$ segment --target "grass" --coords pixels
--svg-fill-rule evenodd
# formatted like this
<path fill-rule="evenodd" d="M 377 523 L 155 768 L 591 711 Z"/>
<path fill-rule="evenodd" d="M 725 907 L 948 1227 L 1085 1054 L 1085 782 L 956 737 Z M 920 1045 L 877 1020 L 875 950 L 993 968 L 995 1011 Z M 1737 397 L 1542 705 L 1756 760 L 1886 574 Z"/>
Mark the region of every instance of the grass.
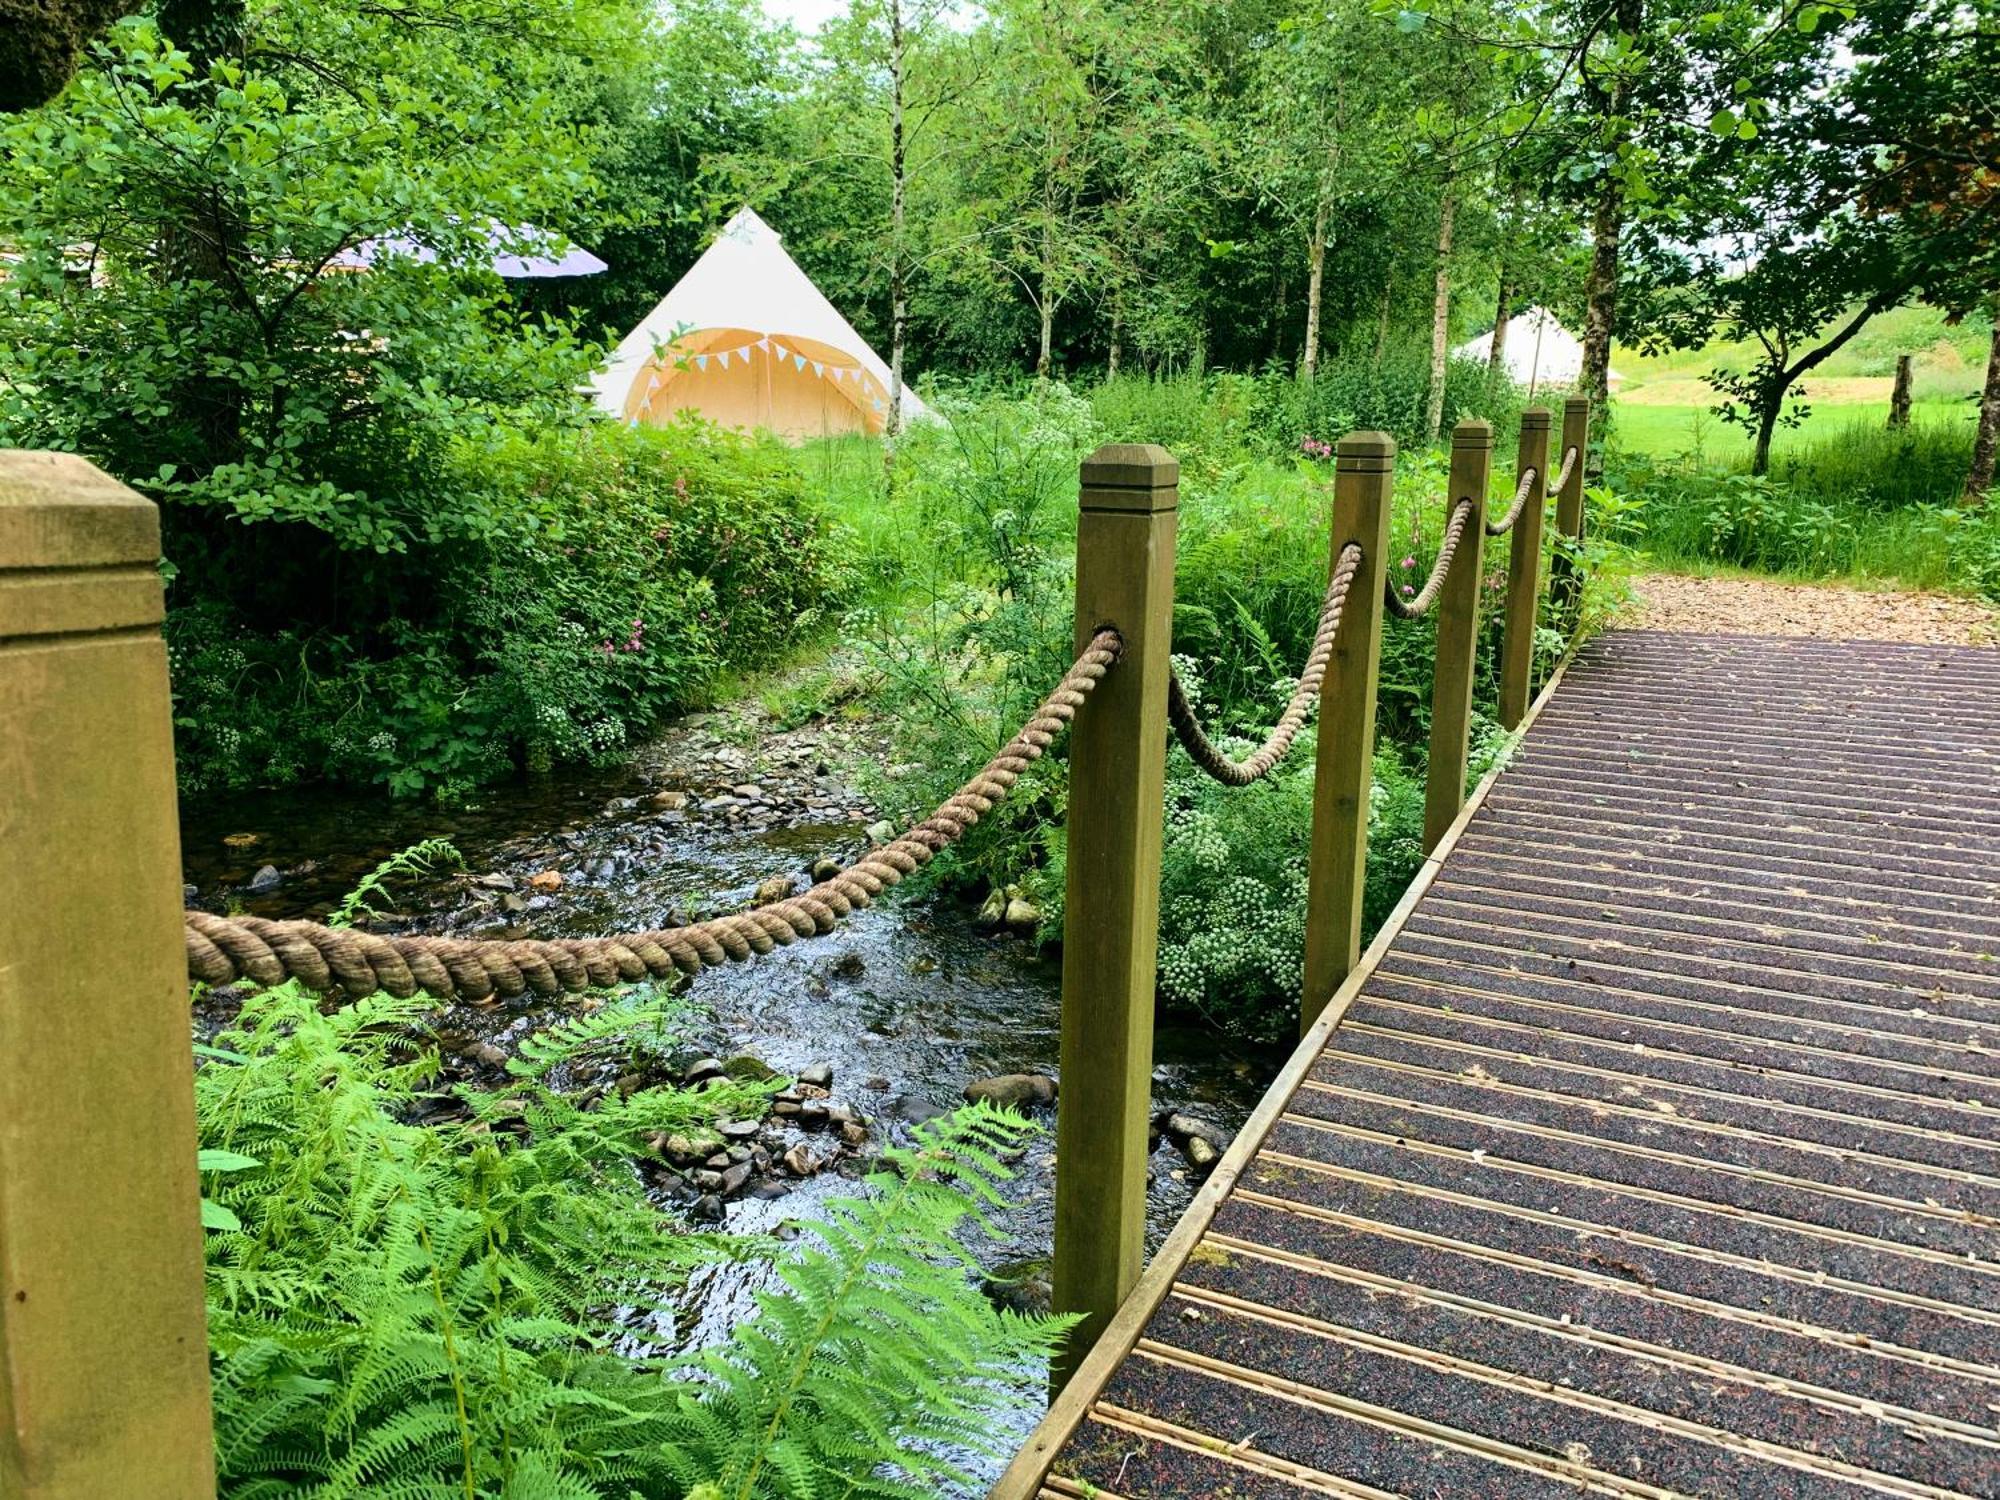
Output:
<path fill-rule="evenodd" d="M 1748 466 L 1751 438 L 1742 429 L 1724 424 L 1704 405 L 1652 404 L 1629 400 L 1622 394 L 1614 399 L 1611 443 L 1622 452 L 1657 457 L 1688 455 L 1700 461 L 1733 468 Z M 1773 459 L 1839 438 L 1851 427 L 1885 429 L 1888 401 L 1810 402 L 1807 419 L 1797 428 L 1781 428 L 1774 437 Z M 1954 426 L 1963 430 L 1967 444 L 1977 417 L 1977 405 L 1969 399 L 1916 401 L 1912 406 L 1913 423 L 1924 426 Z"/>

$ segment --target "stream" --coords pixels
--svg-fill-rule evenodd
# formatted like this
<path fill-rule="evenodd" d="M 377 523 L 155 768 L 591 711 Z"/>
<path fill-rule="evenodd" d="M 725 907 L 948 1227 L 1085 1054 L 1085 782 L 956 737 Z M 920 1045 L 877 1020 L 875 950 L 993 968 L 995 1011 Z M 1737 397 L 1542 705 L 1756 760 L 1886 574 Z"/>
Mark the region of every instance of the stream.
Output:
<path fill-rule="evenodd" d="M 850 860 L 866 848 L 874 809 L 835 772 L 865 756 L 882 764 L 887 748 L 863 731 L 825 723 L 784 730 L 752 703 L 687 717 L 614 770 L 573 770 L 487 788 L 473 805 L 449 808 L 372 793 L 310 789 L 194 801 L 182 807 L 183 860 L 190 904 L 272 917 L 322 917 L 385 857 L 426 838 L 449 838 L 465 866 L 398 886 L 374 929 L 546 937 L 647 928 L 744 907 L 769 877 L 791 875 L 803 889 L 815 859 Z M 754 1055 L 784 1076 L 830 1066 L 826 1105 L 850 1109 L 866 1125 L 867 1143 L 848 1149 L 796 1117 L 768 1121 L 758 1140 L 772 1167 L 717 1198 L 728 1231 L 779 1232 L 829 1194 L 851 1193 L 876 1143 L 960 1102 L 967 1082 L 1010 1073 L 1058 1073 L 1060 962 L 1020 935 L 982 930 L 955 899 L 897 899 L 856 914 L 834 933 L 697 975 L 689 990 L 697 1055 Z M 1228 1041 L 1206 1028 L 1163 1025 L 1156 1035 L 1154 1110 L 1179 1110 L 1227 1133 L 1240 1127 L 1282 1061 L 1282 1054 Z M 1031 1144 L 997 1225 L 1006 1238 L 976 1244 L 985 1266 L 1011 1265 L 1049 1254 L 1052 1228 L 1053 1128 Z M 764 1268 L 731 1262 L 704 1269 L 677 1299 L 678 1327 L 659 1331 L 682 1348 L 710 1342 L 751 1311 Z M 448 1059 L 457 1076 L 499 1083 L 499 1049 L 566 1011 L 539 1001 L 489 1009 L 456 1006 L 440 1019 L 440 1033 L 462 1040 L 467 1055 Z M 1162 1140 L 1153 1156 L 1146 1239 L 1150 1255 L 1188 1203 L 1199 1182 L 1172 1140 Z M 803 1143 L 825 1166 L 802 1176 L 779 1165 L 785 1151 Z M 685 1212 L 692 1191 L 662 1195 Z M 1051 1128 L 1053 1110 L 1034 1111 Z"/>

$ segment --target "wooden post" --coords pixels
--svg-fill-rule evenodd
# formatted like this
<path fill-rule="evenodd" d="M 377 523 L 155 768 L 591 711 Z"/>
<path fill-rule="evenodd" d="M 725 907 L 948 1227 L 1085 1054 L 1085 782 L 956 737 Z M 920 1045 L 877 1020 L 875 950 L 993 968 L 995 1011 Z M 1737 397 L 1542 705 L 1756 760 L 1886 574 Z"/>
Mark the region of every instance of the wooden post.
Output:
<path fill-rule="evenodd" d="M 1531 698 L 1534 637 L 1539 613 L 1540 569 L 1550 436 L 1551 414 L 1546 408 L 1530 408 L 1522 413 L 1516 473 L 1534 472 L 1527 499 L 1512 530 L 1500 672 L 1499 715 L 1502 726 L 1510 730 L 1521 724 Z"/>
<path fill-rule="evenodd" d="M 1424 846 L 1426 854 L 1435 848 L 1457 815 L 1464 800 L 1478 628 L 1478 611 L 1484 561 L 1484 535 L 1493 441 L 1491 425 L 1483 420 L 1465 419 L 1453 431 L 1447 506 L 1455 507 L 1461 499 L 1471 499 L 1473 509 L 1438 600 L 1438 634 L 1425 801 Z"/>
<path fill-rule="evenodd" d="M 192 1500 L 214 1494 L 201 1235 L 177 818 L 156 507 L 75 456 L 0 450 L 0 1009 L 0 1494 L 11 1500 Z"/>
<path fill-rule="evenodd" d="M 1067 869 L 1053 1273 L 1053 1309 L 1083 1315 L 1054 1374 L 1057 1388 L 1069 1378 L 1138 1278 L 1143 1260 L 1167 717 L 1179 465 L 1166 451 L 1154 445 L 1106 445 L 1082 464 L 1076 576 L 1076 639 L 1079 650 L 1100 627 L 1115 626 L 1124 638 L 1122 656 L 1080 710 L 1071 731 Z"/>
<path fill-rule="evenodd" d="M 1556 523 L 1559 537 L 1580 547 L 1584 534 L 1584 469 L 1589 435 L 1590 403 L 1587 397 L 1572 397 L 1565 399 L 1561 437 L 1550 460 L 1559 471 L 1564 457 L 1573 447 L 1578 452 L 1568 478 L 1556 496 Z M 1567 633 L 1575 629 L 1582 597 L 1582 577 L 1577 563 L 1567 553 L 1559 550 L 1551 561 L 1551 593 L 1553 612 L 1561 629 Z"/>
<path fill-rule="evenodd" d="M 1904 429 L 1910 426 L 1912 398 L 1912 356 L 1907 353 L 1897 356 L 1887 425 L 1890 430 Z"/>
<path fill-rule="evenodd" d="M 1359 543 L 1362 551 L 1322 689 L 1318 724 L 1301 1028 L 1308 1029 L 1359 958 L 1381 637 L 1395 443 L 1385 432 L 1360 432 L 1342 439 L 1337 448 L 1331 555 L 1336 560 L 1347 543 Z"/>

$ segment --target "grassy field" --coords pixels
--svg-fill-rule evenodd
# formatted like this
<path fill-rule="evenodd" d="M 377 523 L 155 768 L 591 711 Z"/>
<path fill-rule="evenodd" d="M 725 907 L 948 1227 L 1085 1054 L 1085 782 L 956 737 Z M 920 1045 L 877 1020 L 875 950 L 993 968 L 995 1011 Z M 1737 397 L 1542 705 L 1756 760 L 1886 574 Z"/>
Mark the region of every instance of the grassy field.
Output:
<path fill-rule="evenodd" d="M 1991 325 L 1971 318 L 1954 328 L 1928 308 L 1902 308 L 1880 316 L 1806 380 L 1800 394 L 1810 413 L 1801 427 L 1781 428 L 1774 441 L 1775 454 L 1829 437 L 1858 424 L 1882 424 L 1886 419 L 1896 357 L 1913 354 L 1914 417 L 1918 422 L 1973 425 Z M 1629 349 L 1614 349 L 1612 365 L 1624 378 L 1613 400 L 1614 443 L 1627 452 L 1660 456 L 1691 454 L 1728 467 L 1748 460 L 1750 438 L 1742 429 L 1723 425 L 1709 410 L 1719 400 L 1702 377 L 1717 369 L 1744 370 L 1758 355 L 1755 345 L 1715 343 L 1701 349 L 1648 356 Z"/>

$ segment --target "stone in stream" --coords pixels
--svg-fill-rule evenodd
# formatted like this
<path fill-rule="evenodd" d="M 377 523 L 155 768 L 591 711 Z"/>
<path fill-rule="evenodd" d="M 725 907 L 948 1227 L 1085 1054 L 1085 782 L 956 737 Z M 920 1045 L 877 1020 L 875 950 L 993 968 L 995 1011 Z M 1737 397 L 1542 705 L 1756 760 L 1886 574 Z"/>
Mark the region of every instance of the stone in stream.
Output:
<path fill-rule="evenodd" d="M 514 891 L 516 883 L 513 877 L 505 873 L 495 872 L 477 876 L 472 883 L 486 889 L 506 891 Z"/>
<path fill-rule="evenodd" d="M 707 1193 L 696 1199 L 689 1209 L 689 1218 L 695 1222 L 722 1223 L 727 1218 L 726 1210 L 720 1198 L 712 1193 Z"/>
<path fill-rule="evenodd" d="M 814 861 L 810 869 L 811 878 L 817 883 L 830 880 L 838 876 L 844 868 L 840 861 L 829 857 L 822 857 Z"/>
<path fill-rule="evenodd" d="M 912 1095 L 897 1096 L 890 1106 L 891 1112 L 908 1123 L 920 1125 L 939 1117 L 947 1112 L 944 1108 L 928 1100 Z"/>
<path fill-rule="evenodd" d="M 749 1161 L 731 1165 L 721 1175 L 721 1192 L 726 1196 L 734 1195 L 742 1189 L 747 1182 L 753 1170 Z"/>
<path fill-rule="evenodd" d="M 1195 1135 L 1179 1143 L 1181 1152 L 1196 1180 L 1204 1180 L 1214 1169 L 1222 1154 L 1206 1139 Z"/>
<path fill-rule="evenodd" d="M 542 893 L 551 893 L 560 889 L 563 884 L 563 877 L 555 870 L 544 870 L 531 875 L 527 879 L 527 884 L 532 890 Z"/>
<path fill-rule="evenodd" d="M 248 883 L 248 889 L 254 893 L 264 893 L 275 889 L 282 884 L 283 878 L 275 866 L 267 864 L 257 870 Z"/>
<path fill-rule="evenodd" d="M 760 1127 L 758 1121 L 742 1121 L 731 1120 L 718 1122 L 716 1129 L 725 1138 L 739 1141 L 755 1135 Z"/>
<path fill-rule="evenodd" d="M 1005 906 L 1003 917 L 1006 926 L 1017 931 L 1030 931 L 1037 927 L 1042 919 L 1040 909 L 1023 897 L 1013 897 L 1008 900 Z"/>
<path fill-rule="evenodd" d="M 1204 1180 L 1213 1170 L 1233 1139 L 1231 1133 L 1197 1117 L 1180 1112 L 1167 1112 L 1156 1121 L 1157 1128 L 1175 1144 L 1197 1180 Z"/>
<path fill-rule="evenodd" d="M 989 895 L 980 908 L 975 918 L 976 924 L 983 928 L 995 928 L 1003 923 L 1009 899 L 1003 891 L 994 890 Z"/>
<path fill-rule="evenodd" d="M 869 1078 L 863 1082 L 862 1087 L 867 1090 L 877 1092 L 886 1092 L 892 1087 L 888 1078 L 878 1075 Z"/>
<path fill-rule="evenodd" d="M 1052 1259 L 1041 1257 L 1000 1262 L 982 1277 L 981 1290 L 997 1308 L 1028 1316 L 1047 1316 L 1052 1305 Z"/>
<path fill-rule="evenodd" d="M 1044 1073 L 1002 1075 L 968 1084 L 963 1092 L 966 1101 L 976 1103 L 982 1102 L 1019 1111 L 1029 1106 L 1044 1106 L 1054 1102 L 1057 1095 L 1057 1082 Z"/>
<path fill-rule="evenodd" d="M 868 1139 L 868 1132 L 865 1125 L 855 1120 L 847 1120 L 840 1123 L 840 1138 L 846 1146 L 857 1148 L 865 1144 Z"/>
<path fill-rule="evenodd" d="M 761 1059 L 753 1055 L 745 1053 L 730 1058 L 723 1064 L 723 1071 L 728 1077 L 739 1081 L 760 1082 L 768 1081 L 776 1076 L 774 1070 Z"/>
<path fill-rule="evenodd" d="M 795 883 L 791 876 L 772 876 L 760 883 L 756 890 L 754 898 L 755 904 L 760 906 L 767 905 L 783 900 L 794 893 Z"/>
<path fill-rule="evenodd" d="M 832 1065 L 826 1062 L 819 1062 L 800 1070 L 796 1079 L 797 1083 L 820 1088 L 829 1088 L 832 1082 L 834 1073 Z"/>
<path fill-rule="evenodd" d="M 878 845 L 884 845 L 893 841 L 897 835 L 894 824 L 887 820 L 879 820 L 867 825 L 865 833 L 872 842 Z"/>
<path fill-rule="evenodd" d="M 855 951 L 849 950 L 841 954 L 833 961 L 832 972 L 837 977 L 850 980 L 862 977 L 866 971 L 866 964 L 861 954 Z"/>
<path fill-rule="evenodd" d="M 682 1165 L 705 1159 L 724 1147 L 721 1137 L 713 1132 L 698 1130 L 691 1133 L 655 1133 L 648 1141 L 656 1152 L 670 1161 Z"/>
<path fill-rule="evenodd" d="M 774 1200 L 789 1195 L 790 1189 L 785 1183 L 772 1179 L 763 1179 L 751 1186 L 748 1197 L 759 1200 Z"/>
<path fill-rule="evenodd" d="M 684 812 L 688 805 L 689 799 L 687 792 L 676 790 L 665 790 L 654 793 L 649 800 L 652 807 L 657 810 L 667 812 Z"/>
<path fill-rule="evenodd" d="M 804 1126 L 813 1127 L 825 1125 L 829 1117 L 828 1107 L 822 1100 L 806 1100 L 801 1104 L 798 1115 L 799 1122 Z"/>
<path fill-rule="evenodd" d="M 723 1184 L 722 1174 L 713 1170 L 706 1169 L 694 1172 L 691 1179 L 695 1188 L 705 1193 L 719 1192 Z"/>
<path fill-rule="evenodd" d="M 822 1163 L 816 1153 L 802 1141 L 790 1148 L 782 1158 L 784 1167 L 795 1177 L 804 1178 L 815 1175 L 821 1169 Z"/>
<path fill-rule="evenodd" d="M 711 1077 L 719 1076 L 724 1073 L 724 1064 L 720 1059 L 710 1056 L 698 1059 L 689 1065 L 683 1074 L 683 1083 L 689 1085 L 698 1084 Z"/>
<path fill-rule="evenodd" d="M 499 900 L 504 911 L 517 914 L 527 911 L 529 904 L 528 899 L 511 890 L 504 893 Z"/>

